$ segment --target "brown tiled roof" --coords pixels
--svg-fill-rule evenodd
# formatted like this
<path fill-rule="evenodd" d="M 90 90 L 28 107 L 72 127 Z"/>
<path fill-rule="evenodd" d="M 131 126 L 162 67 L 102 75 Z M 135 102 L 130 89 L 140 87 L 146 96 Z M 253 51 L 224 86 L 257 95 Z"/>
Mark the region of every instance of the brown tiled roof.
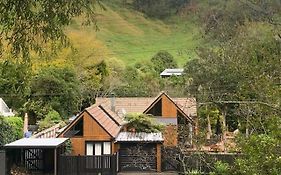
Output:
<path fill-rule="evenodd" d="M 108 114 L 115 123 L 120 126 L 124 124 L 124 122 L 121 117 L 118 116 L 115 112 L 111 111 L 111 109 L 106 106 L 101 104 L 101 105 L 98 106 L 104 111 L 104 112 Z"/>
<path fill-rule="evenodd" d="M 194 98 L 172 98 L 172 100 L 176 103 L 178 107 L 184 111 L 184 113 L 188 115 L 189 116 L 197 116 L 197 112 L 196 99 Z"/>
<path fill-rule="evenodd" d="M 113 137 L 116 137 L 120 131 L 121 130 L 121 126 L 116 123 L 113 118 L 110 114 L 106 112 L 106 110 L 97 105 L 94 105 L 90 107 L 85 109 L 104 129 Z"/>
<path fill-rule="evenodd" d="M 155 98 L 137 97 L 132 97 L 116 98 L 115 96 L 115 112 L 118 113 L 123 111 L 121 110 L 125 110 L 128 113 L 141 113 L 152 103 Z M 96 104 L 101 104 L 104 106 L 108 106 L 106 107 L 111 108 L 111 99 L 109 98 L 96 98 Z"/>
<path fill-rule="evenodd" d="M 155 97 L 157 98 L 147 97 L 131 97 L 119 98 L 115 97 L 115 111 L 118 115 L 118 113 L 122 113 L 122 110 L 125 110 L 125 112 L 130 113 L 143 113 L 159 96 Z M 188 116 L 195 116 L 197 115 L 196 104 L 196 100 L 193 98 L 171 98 L 180 109 Z M 101 104 L 109 109 L 111 108 L 111 98 L 96 98 L 96 104 Z M 163 93 L 159 94 L 162 95 Z"/>

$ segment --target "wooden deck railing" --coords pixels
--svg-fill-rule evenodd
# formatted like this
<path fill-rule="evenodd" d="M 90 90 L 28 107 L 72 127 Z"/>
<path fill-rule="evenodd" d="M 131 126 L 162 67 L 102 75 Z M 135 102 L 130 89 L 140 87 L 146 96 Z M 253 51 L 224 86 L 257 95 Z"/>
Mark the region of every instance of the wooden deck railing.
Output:
<path fill-rule="evenodd" d="M 62 123 L 59 123 L 55 125 L 36 134 L 31 137 L 32 138 L 54 138 L 58 135 L 58 131 L 60 130 Z"/>

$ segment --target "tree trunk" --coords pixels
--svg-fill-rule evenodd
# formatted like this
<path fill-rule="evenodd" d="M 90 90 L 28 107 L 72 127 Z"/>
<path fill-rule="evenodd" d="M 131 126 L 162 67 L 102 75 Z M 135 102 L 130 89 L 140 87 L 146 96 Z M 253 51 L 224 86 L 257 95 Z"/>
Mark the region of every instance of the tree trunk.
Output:
<path fill-rule="evenodd" d="M 248 119 L 249 121 L 248 116 L 247 114 L 246 121 L 246 136 L 248 139 L 249 135 L 249 124 L 248 121 L 249 123 Z"/>
<path fill-rule="evenodd" d="M 226 133 L 227 129 L 226 124 L 226 111 L 225 108 L 222 112 L 222 139 L 225 140 L 226 138 Z"/>
<path fill-rule="evenodd" d="M 209 113 L 207 113 L 207 123 L 208 121 L 207 126 L 207 139 L 210 139 L 212 135 L 211 124 Z"/>

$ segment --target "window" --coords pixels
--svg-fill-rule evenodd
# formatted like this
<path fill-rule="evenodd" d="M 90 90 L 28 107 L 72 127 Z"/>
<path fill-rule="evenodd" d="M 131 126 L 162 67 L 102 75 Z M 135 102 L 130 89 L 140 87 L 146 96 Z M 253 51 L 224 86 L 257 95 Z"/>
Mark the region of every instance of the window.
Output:
<path fill-rule="evenodd" d="M 86 155 L 107 155 L 111 154 L 111 142 L 86 142 Z"/>
<path fill-rule="evenodd" d="M 84 124 L 83 120 L 83 117 L 82 117 L 70 128 L 72 129 L 70 129 L 66 132 L 64 136 L 67 137 L 79 136 L 83 136 L 83 122 Z"/>
<path fill-rule="evenodd" d="M 162 116 L 162 99 L 161 99 L 146 113 L 149 114 L 150 114 L 154 116 Z"/>

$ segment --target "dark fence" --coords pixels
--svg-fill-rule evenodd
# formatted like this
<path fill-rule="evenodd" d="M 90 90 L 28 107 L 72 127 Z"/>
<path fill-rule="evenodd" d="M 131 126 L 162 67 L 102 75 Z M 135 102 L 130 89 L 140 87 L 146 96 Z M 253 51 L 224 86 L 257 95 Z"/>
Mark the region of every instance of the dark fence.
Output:
<path fill-rule="evenodd" d="M 6 156 L 5 151 L 0 150 L 0 175 L 5 175 L 6 173 Z"/>
<path fill-rule="evenodd" d="M 162 171 L 173 171 L 184 172 L 184 168 L 187 171 L 191 172 L 192 171 L 196 171 L 201 172 L 205 174 L 208 174 L 214 170 L 215 162 L 220 161 L 224 163 L 228 163 L 229 165 L 233 165 L 237 157 L 241 156 L 241 154 L 227 153 L 196 152 L 189 152 L 181 153 L 178 149 L 172 148 L 163 148 L 162 151 Z"/>
<path fill-rule="evenodd" d="M 59 175 L 111 175 L 116 175 L 117 173 L 117 164 L 116 153 L 115 155 L 111 155 L 93 156 L 65 156 L 63 155 L 59 157 L 58 170 Z"/>
<path fill-rule="evenodd" d="M 184 160 L 186 167 L 187 170 L 190 171 L 194 171 L 192 170 L 198 171 L 203 173 L 208 174 L 214 170 L 215 163 L 219 161 L 223 162 L 224 163 L 228 163 L 229 165 L 233 165 L 237 157 L 241 156 L 240 154 L 226 153 L 204 153 L 200 152 L 194 153 L 195 152 L 191 152 L 189 153 L 185 153 L 182 157 Z M 179 171 L 182 172 L 183 172 L 183 165 L 179 165 Z"/>

